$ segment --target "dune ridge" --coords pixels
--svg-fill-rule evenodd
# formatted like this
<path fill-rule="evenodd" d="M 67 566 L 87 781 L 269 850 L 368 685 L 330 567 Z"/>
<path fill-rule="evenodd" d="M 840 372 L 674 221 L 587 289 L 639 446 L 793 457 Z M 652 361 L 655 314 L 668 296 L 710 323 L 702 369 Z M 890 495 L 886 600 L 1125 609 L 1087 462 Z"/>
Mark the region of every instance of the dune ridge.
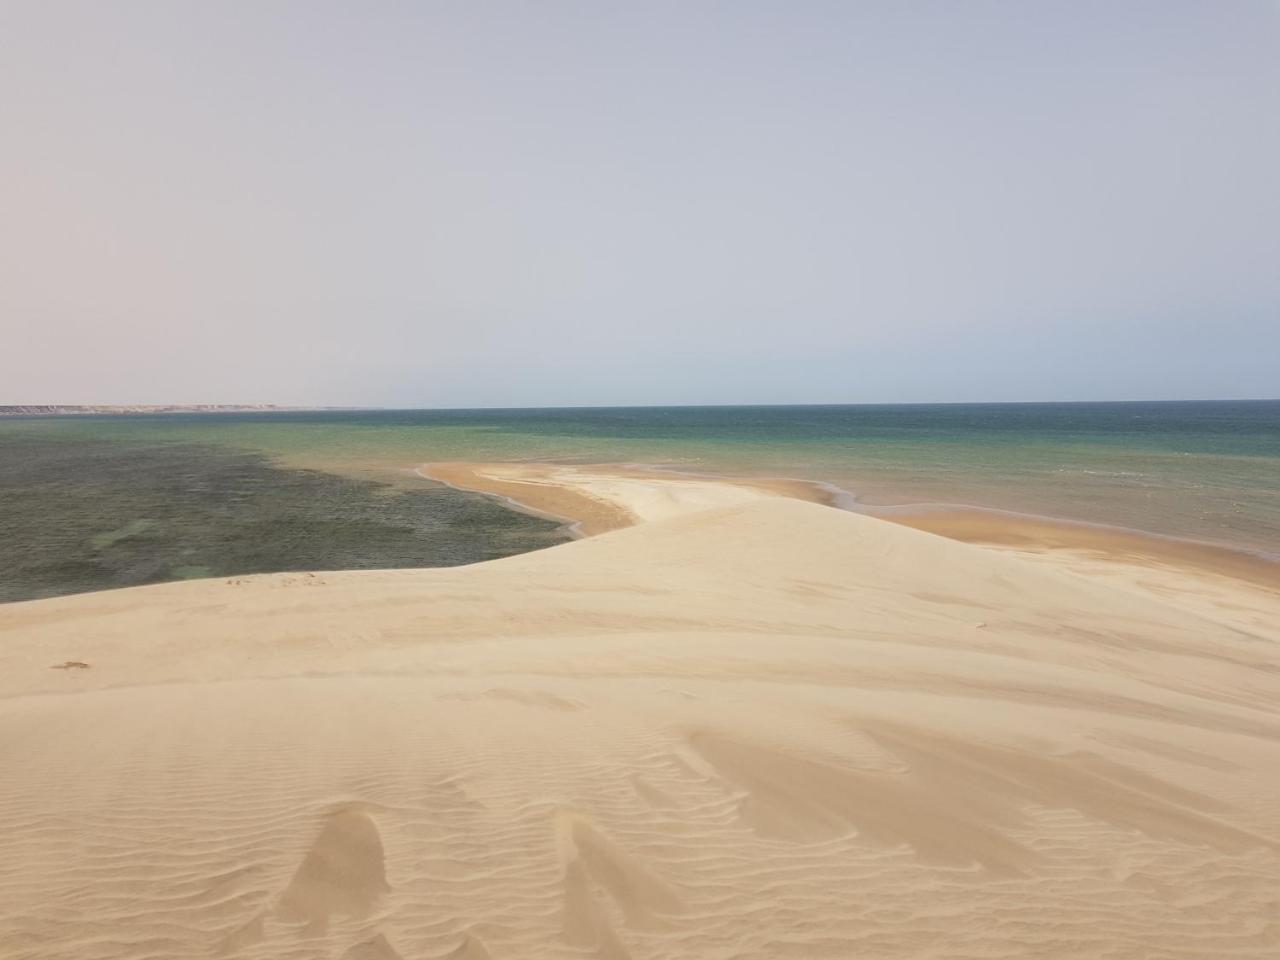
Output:
<path fill-rule="evenodd" d="M 1012 553 L 1029 560 L 1147 594 L 1198 613 L 1219 614 L 1280 641 L 1280 626 L 1274 614 L 1280 599 L 1280 561 L 1226 546 L 1155 536 L 1136 531 L 977 508 L 940 505 L 864 508 L 846 492 L 819 482 L 769 477 L 715 477 L 635 464 L 573 465 L 537 462 L 471 463 L 431 463 L 416 468 L 419 475 L 457 488 L 500 498 L 512 507 L 566 523 L 574 536 L 592 535 L 658 519 L 765 498 L 784 497 L 852 509 L 911 528 Z"/>
<path fill-rule="evenodd" d="M 1280 657 L 1269 624 L 1280 623 L 1280 605 L 1253 585 L 1243 612 L 1212 590 L 1190 605 L 1161 591 L 767 492 L 641 491 L 651 519 L 536 553 L 455 569 L 284 574 L 171 584 L 0 606 L 0 955 L 18 957 L 469 958 L 1270 957 L 1280 950 Z"/>

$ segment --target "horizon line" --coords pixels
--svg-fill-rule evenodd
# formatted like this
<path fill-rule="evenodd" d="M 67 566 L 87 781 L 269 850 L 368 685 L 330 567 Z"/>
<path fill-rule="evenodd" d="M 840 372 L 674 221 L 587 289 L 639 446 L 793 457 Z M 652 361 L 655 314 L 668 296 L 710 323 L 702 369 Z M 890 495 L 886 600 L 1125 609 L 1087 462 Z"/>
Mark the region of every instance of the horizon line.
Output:
<path fill-rule="evenodd" d="M 0 416 L 57 415 L 60 411 L 179 412 L 313 412 L 318 411 L 379 412 L 449 412 L 525 410 L 532 411 L 565 410 L 790 408 L 948 406 L 1026 406 L 1116 404 L 1268 403 L 1280 402 L 1280 396 L 1269 397 L 1131 398 L 1118 399 L 923 401 L 754 402 L 740 403 L 725 402 L 687 403 L 670 402 L 634 403 L 423 406 L 208 402 L 181 402 L 25 403 L 0 404 Z"/>

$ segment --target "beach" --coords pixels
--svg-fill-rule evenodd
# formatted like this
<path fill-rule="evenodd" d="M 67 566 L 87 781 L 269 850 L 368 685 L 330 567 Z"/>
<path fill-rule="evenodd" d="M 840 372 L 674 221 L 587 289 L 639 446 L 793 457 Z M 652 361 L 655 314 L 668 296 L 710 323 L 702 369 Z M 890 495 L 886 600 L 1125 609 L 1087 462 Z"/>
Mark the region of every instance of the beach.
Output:
<path fill-rule="evenodd" d="M 1215 544 L 1152 535 L 1141 531 L 977 508 L 916 506 L 892 508 L 864 507 L 849 493 L 825 483 L 797 479 L 707 476 L 635 464 L 572 465 L 533 463 L 463 463 L 428 463 L 415 468 L 419 475 L 456 488 L 486 494 L 517 510 L 564 523 L 575 536 L 591 535 L 710 508 L 784 497 L 860 511 L 892 523 L 1005 552 L 1078 575 L 1111 582 L 1193 611 L 1220 615 L 1280 640 L 1274 605 L 1280 588 L 1280 562 L 1246 551 Z"/>
<path fill-rule="evenodd" d="M 405 3 L 17 2 L 0 7 L 4 174 L 0 181 L 0 960 L 1280 960 L 1280 135 L 1280 3 Z"/>
<path fill-rule="evenodd" d="M 421 465 L 423 474 L 580 525 L 575 542 L 459 568 L 267 574 L 175 583 L 0 605 L 0 765 L 23 773 L 0 782 L 0 955 L 19 957 L 320 957 L 353 960 L 509 957 L 1271 957 L 1280 947 L 1280 654 L 1280 593 L 1264 580 L 1188 562 L 1026 539 L 988 546 L 833 507 L 789 481 L 726 481 L 637 468 L 459 463 Z"/>

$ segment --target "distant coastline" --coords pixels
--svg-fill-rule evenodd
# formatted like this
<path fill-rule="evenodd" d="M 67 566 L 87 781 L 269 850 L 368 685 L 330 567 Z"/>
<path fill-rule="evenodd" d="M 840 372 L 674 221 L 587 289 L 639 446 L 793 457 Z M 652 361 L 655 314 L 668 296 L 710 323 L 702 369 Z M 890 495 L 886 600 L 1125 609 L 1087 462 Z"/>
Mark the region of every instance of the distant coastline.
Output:
<path fill-rule="evenodd" d="M 29 405 L 0 405 L 0 416 L 123 414 L 202 413 L 298 411 L 335 408 L 297 407 L 269 404 L 211 404 L 113 405 L 33 404 Z"/>

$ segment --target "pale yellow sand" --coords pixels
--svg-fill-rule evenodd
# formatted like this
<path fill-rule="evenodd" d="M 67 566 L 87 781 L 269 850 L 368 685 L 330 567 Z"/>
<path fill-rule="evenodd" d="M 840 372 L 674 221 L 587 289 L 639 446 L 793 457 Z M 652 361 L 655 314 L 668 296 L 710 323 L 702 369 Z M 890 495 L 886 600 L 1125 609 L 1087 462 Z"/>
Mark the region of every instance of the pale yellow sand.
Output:
<path fill-rule="evenodd" d="M 748 503 L 756 500 L 782 496 L 822 503 L 830 502 L 833 494 L 819 485 L 802 480 L 714 478 L 644 467 L 615 464 L 584 466 L 537 463 L 460 463 L 430 463 L 417 468 L 420 475 L 463 489 L 497 496 L 524 510 L 573 523 L 575 534 L 592 535 L 651 521 L 667 519 L 702 510 Z"/>
<path fill-rule="evenodd" d="M 0 607 L 0 957 L 32 958 L 478 958 L 1275 957 L 1280 949 L 1280 652 L 1253 619 L 1269 600 L 1265 588 L 1241 584 L 1249 615 L 1233 616 L 1230 579 L 1212 585 L 1218 601 L 1190 608 L 1143 586 L 767 493 L 625 491 L 614 479 L 591 490 L 668 517 L 521 557 L 445 570 L 280 575 L 175 584 Z"/>
<path fill-rule="evenodd" d="M 917 509 L 880 507 L 882 519 L 962 541 L 999 549 L 1085 577 L 1103 580 L 1200 614 L 1222 616 L 1246 629 L 1280 642 L 1280 565 L 1245 552 L 1214 545 L 1151 536 L 1132 531 L 973 508 Z M 500 497 L 522 510 L 571 522 L 574 533 L 590 535 L 702 510 L 780 496 L 828 504 L 835 502 L 834 489 L 803 480 L 764 478 L 724 478 L 678 473 L 635 465 L 601 464 L 585 466 L 526 462 L 508 463 L 432 463 L 418 468 L 418 474 L 459 488 Z"/>

